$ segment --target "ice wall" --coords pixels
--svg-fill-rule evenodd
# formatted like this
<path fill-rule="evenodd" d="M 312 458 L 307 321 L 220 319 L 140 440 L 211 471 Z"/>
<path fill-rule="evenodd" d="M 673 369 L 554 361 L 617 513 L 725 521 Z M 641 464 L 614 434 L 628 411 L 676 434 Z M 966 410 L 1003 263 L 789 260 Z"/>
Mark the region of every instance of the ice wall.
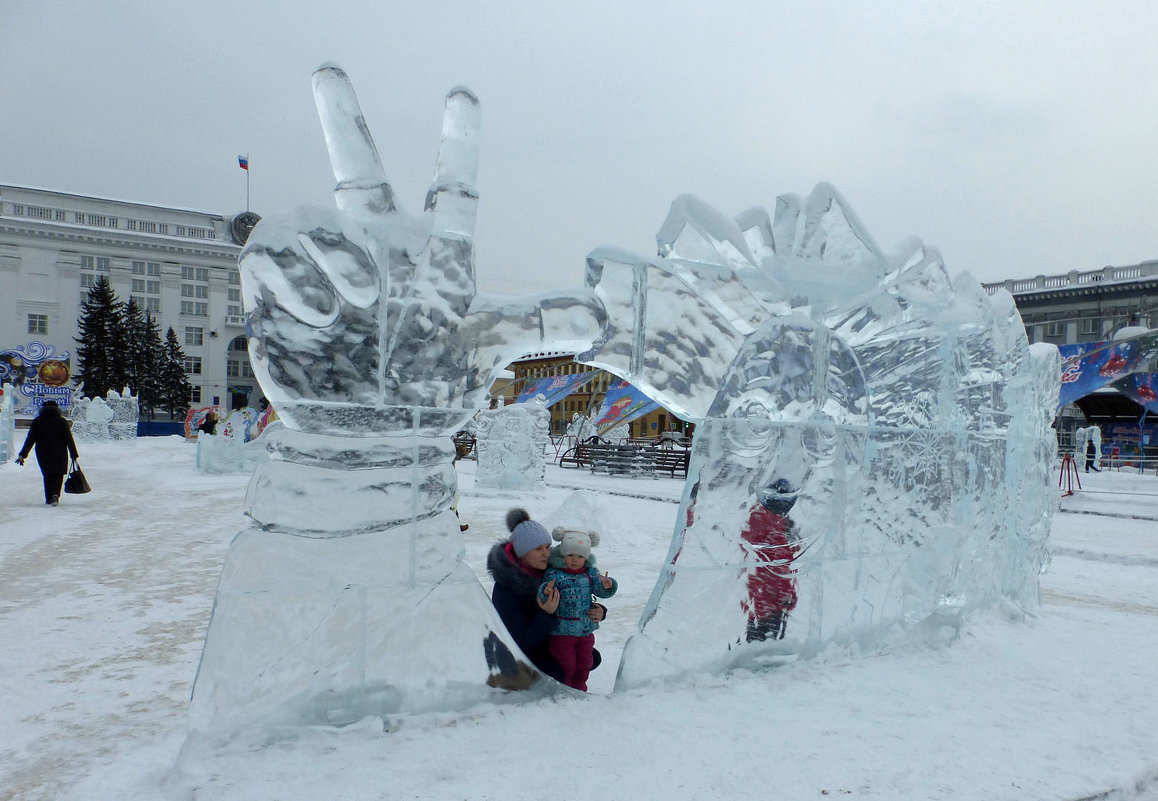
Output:
<path fill-rule="evenodd" d="M 16 404 L 15 389 L 12 384 L 4 384 L 0 396 L 0 464 L 4 464 L 15 458 L 16 451 L 15 436 L 15 408 Z"/>
<path fill-rule="evenodd" d="M 647 258 L 610 248 L 597 249 L 588 259 L 588 282 L 609 310 L 607 333 L 580 361 L 621 375 L 684 418 L 698 421 L 688 485 L 666 564 L 635 635 L 626 646 L 617 685 L 630 687 L 663 676 L 774 663 L 836 644 L 866 644 L 891 628 L 951 637 L 965 612 L 1005 600 L 1033 605 L 1055 493 L 1049 492 L 1056 445 L 1050 425 L 1059 377 L 1057 350 L 1030 349 L 1010 295 L 988 296 L 968 274 L 950 279 L 937 253 L 913 238 L 888 255 L 876 246 L 834 188 L 822 184 L 807 198 L 779 197 L 774 217 L 754 208 L 731 220 L 692 196 L 677 199 L 658 236 L 659 257 Z"/>

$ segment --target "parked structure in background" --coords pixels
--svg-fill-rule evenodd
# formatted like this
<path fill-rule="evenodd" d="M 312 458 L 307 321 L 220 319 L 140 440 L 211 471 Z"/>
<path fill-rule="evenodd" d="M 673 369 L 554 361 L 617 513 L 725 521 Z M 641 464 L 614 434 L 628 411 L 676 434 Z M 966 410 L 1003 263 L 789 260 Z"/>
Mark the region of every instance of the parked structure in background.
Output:
<path fill-rule="evenodd" d="M 264 396 L 251 370 L 246 343 L 237 256 L 259 216 L 247 211 L 231 216 L 18 186 L 0 184 L 0 351 L 19 361 L 48 351 L 58 380 L 62 364 L 71 369 L 67 356 L 75 353 L 79 308 L 100 276 L 107 277 L 119 300 L 126 301 L 131 297 L 156 319 L 163 339 L 168 327 L 174 328 L 186 357 L 186 370 L 192 388 L 191 406 L 218 404 L 227 409 L 258 405 Z M 66 381 L 53 387 L 57 393 L 71 385 Z"/>
<path fill-rule="evenodd" d="M 1024 322 L 1029 341 L 1069 346 L 1116 340 L 1118 334 L 1132 334 L 1144 329 L 1158 329 L 1158 259 L 1134 265 L 1048 275 L 983 284 L 989 294 L 1003 288 L 1012 294 Z M 1111 388 L 1103 388 L 1067 404 L 1058 413 L 1059 444 L 1065 450 L 1074 446 L 1074 431 L 1093 424 L 1100 427 L 1110 446 L 1124 448 L 1149 462 L 1158 457 L 1158 423 L 1154 423 L 1155 416 L 1133 399 Z M 1158 367 L 1150 364 L 1151 373 Z"/>

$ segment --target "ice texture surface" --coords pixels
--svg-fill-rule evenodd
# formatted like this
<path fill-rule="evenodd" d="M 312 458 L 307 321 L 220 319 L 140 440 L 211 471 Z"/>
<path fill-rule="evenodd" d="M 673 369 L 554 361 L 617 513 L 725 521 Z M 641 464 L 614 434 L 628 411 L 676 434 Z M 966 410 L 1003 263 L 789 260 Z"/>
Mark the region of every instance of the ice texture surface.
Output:
<path fill-rule="evenodd" d="M 578 361 L 610 370 L 697 425 L 687 487 L 665 566 L 621 662 L 616 688 L 635 686 L 661 677 L 772 664 L 838 646 L 862 645 L 898 628 L 918 636 L 953 637 L 965 613 L 1004 600 L 1032 607 L 1056 494 L 1049 485 L 1057 444 L 1050 426 L 1060 373 L 1057 348 L 1030 348 L 1012 298 L 1004 291 L 989 297 L 968 274 L 951 280 L 936 251 L 911 238 L 887 255 L 870 238 L 835 188 L 821 183 L 808 198 L 779 197 L 774 218 L 756 208 L 729 219 L 695 198 L 677 198 L 658 235 L 658 257 L 642 257 L 612 248 L 598 248 L 588 259 L 587 281 L 607 306 L 609 321 L 604 337 Z"/>
<path fill-rule="evenodd" d="M 451 505 L 457 493 L 451 435 L 485 404 L 491 381 L 511 360 L 544 347 L 587 349 L 604 324 L 602 305 L 584 288 L 526 297 L 487 296 L 476 291 L 473 245 L 480 105 L 469 89 L 457 88 L 448 93 L 435 174 L 421 214 L 408 214 L 397 203 L 349 80 L 340 68 L 327 64 L 313 76 L 314 94 L 334 173 L 336 209 L 314 208 L 261 221 L 240 256 L 250 353 L 258 380 L 285 427 L 266 433 L 271 458 L 254 471 L 245 505 L 252 523 L 237 535 L 227 555 L 192 699 L 191 724 L 196 731 L 214 731 L 257 722 L 337 724 L 409 711 L 461 708 L 502 695 L 496 677 L 523 660 L 472 572 L 463 563 L 459 527 Z"/>
<path fill-rule="evenodd" d="M 477 468 L 475 485 L 476 489 L 539 492 L 545 488 L 545 476 L 548 451 L 552 453 L 549 434 L 550 416 L 543 396 L 539 395 L 528 401 L 479 412 L 472 421 L 476 440 Z"/>
<path fill-rule="evenodd" d="M 12 384 L 4 384 L 0 396 L 0 463 L 6 463 L 15 458 L 16 451 L 15 438 L 15 408 L 16 404 L 15 389 Z"/>

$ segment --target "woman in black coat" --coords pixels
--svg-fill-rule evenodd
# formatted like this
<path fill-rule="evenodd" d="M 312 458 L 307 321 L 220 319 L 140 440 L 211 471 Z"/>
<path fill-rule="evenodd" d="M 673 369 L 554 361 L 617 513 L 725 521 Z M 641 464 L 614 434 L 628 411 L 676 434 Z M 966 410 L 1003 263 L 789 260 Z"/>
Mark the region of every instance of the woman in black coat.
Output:
<path fill-rule="evenodd" d="M 511 509 L 506 516 L 511 536 L 494 544 L 487 556 L 487 568 L 495 582 L 492 593 L 492 603 L 515 642 L 539 670 L 558 681 L 562 681 L 563 671 L 547 649 L 547 638 L 553 629 L 559 598 L 558 590 L 551 590 L 545 602 L 538 599 L 538 591 L 546 569 L 552 540 L 545 528 L 531 519 L 524 509 Z M 607 608 L 601 604 L 593 603 L 588 613 L 595 622 L 605 619 Z M 593 669 L 601 663 L 601 656 L 595 651 Z"/>
<path fill-rule="evenodd" d="M 16 461 L 17 465 L 22 465 L 35 444 L 37 460 L 43 477 L 45 503 L 54 506 L 58 504 L 65 475 L 69 466 L 69 456 L 76 460 L 79 456 L 68 422 L 62 415 L 56 401 L 49 400 L 44 402 L 38 415 L 31 423 L 23 446 Z"/>

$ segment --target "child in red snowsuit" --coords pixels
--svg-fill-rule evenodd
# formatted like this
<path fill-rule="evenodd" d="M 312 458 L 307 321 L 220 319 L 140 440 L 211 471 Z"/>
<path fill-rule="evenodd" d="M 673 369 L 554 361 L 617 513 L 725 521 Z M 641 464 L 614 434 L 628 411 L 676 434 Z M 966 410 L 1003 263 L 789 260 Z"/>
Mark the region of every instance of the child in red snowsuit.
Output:
<path fill-rule="evenodd" d="M 741 534 L 744 550 L 757 565 L 749 569 L 747 584 L 748 596 L 743 606 L 748 616 L 746 640 L 750 642 L 784 638 L 788 613 L 796 606 L 797 598 L 792 562 L 798 554 L 798 540 L 793 523 L 786 515 L 796 501 L 797 491 L 787 479 L 778 479 L 769 486 L 757 490 L 759 502 L 753 505 Z"/>

